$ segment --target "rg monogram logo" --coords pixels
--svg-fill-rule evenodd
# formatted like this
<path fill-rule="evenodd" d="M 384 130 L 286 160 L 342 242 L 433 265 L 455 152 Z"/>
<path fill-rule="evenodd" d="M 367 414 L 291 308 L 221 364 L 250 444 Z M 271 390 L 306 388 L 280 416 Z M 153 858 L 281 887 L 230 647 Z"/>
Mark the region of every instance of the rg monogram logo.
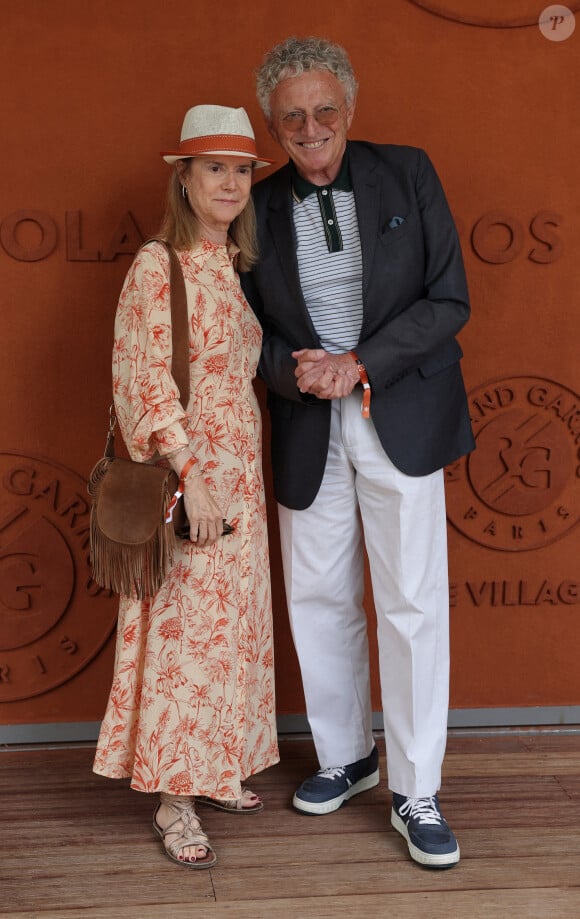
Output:
<path fill-rule="evenodd" d="M 61 685 L 81 671 L 100 651 L 115 626 L 117 603 L 92 581 L 88 558 L 89 534 L 89 509 L 84 479 L 61 465 L 32 457 L 5 453 L 0 455 L 0 704 L 40 695 Z"/>
<path fill-rule="evenodd" d="M 531 377 L 516 377 L 485 384 L 469 394 L 471 419 L 476 437 L 477 448 L 472 454 L 447 468 L 446 474 L 449 521 L 464 535 L 485 547 L 507 551 L 519 551 L 538 548 L 560 538 L 570 531 L 580 516 L 580 398 L 561 384 Z"/>

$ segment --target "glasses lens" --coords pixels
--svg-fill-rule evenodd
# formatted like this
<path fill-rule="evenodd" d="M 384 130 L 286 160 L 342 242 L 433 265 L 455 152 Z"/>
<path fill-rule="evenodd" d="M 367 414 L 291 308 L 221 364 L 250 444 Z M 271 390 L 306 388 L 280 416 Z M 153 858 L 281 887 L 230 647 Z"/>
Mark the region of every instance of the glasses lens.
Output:
<path fill-rule="evenodd" d="M 282 117 L 282 121 L 285 128 L 291 131 L 296 131 L 303 128 L 306 120 L 305 114 L 300 112 L 290 112 Z"/>
<path fill-rule="evenodd" d="M 338 114 L 338 109 L 330 106 L 326 106 L 318 110 L 314 114 L 314 115 L 318 123 L 324 125 L 331 125 L 337 120 Z"/>

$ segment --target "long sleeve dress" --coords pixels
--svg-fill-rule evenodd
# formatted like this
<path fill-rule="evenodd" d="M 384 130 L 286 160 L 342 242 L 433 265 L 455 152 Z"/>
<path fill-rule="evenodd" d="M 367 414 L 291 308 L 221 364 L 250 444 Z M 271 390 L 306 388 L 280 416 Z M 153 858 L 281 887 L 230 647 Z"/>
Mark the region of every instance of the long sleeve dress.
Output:
<path fill-rule="evenodd" d="M 131 786 L 139 791 L 202 795 L 223 799 L 240 798 L 242 780 L 277 762 L 269 561 L 261 454 L 261 416 L 252 384 L 260 354 L 261 330 L 241 291 L 233 263 L 237 248 L 203 241 L 194 249 L 178 253 L 186 282 L 190 344 L 190 400 L 186 411 L 180 404 L 178 390 L 170 372 L 171 336 L 168 253 L 160 243 L 151 243 L 139 252 L 125 280 L 116 316 L 113 361 L 113 383 L 118 421 L 131 458 L 144 461 L 189 445 L 218 506 L 236 530 L 209 547 L 199 548 L 189 541 L 179 541 L 172 570 L 156 596 L 144 602 L 121 596 L 113 683 L 98 742 L 94 772 L 113 778 L 131 777 Z"/>

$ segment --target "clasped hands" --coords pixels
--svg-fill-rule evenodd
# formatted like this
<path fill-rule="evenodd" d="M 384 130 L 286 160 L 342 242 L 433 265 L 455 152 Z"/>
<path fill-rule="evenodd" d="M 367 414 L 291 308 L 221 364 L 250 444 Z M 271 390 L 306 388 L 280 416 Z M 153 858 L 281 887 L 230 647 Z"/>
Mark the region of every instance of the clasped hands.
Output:
<path fill-rule="evenodd" d="M 349 395 L 359 381 L 359 376 L 355 360 L 349 353 L 339 354 L 332 354 L 322 349 L 303 349 L 292 353 L 292 357 L 298 362 L 295 371 L 298 387 L 301 393 L 309 393 L 321 399 L 329 399 L 342 398 Z"/>

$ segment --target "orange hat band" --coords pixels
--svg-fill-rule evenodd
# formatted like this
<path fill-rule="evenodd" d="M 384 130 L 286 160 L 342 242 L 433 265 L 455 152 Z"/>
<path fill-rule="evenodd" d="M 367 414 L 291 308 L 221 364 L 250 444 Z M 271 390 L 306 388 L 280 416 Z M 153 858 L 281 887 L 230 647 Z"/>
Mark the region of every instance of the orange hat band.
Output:
<path fill-rule="evenodd" d="M 227 150 L 237 153 L 246 154 L 251 157 L 257 159 L 257 153 L 254 139 L 243 135 L 213 134 L 180 141 L 179 150 L 171 154 L 186 157 L 207 154 L 214 152 Z"/>

